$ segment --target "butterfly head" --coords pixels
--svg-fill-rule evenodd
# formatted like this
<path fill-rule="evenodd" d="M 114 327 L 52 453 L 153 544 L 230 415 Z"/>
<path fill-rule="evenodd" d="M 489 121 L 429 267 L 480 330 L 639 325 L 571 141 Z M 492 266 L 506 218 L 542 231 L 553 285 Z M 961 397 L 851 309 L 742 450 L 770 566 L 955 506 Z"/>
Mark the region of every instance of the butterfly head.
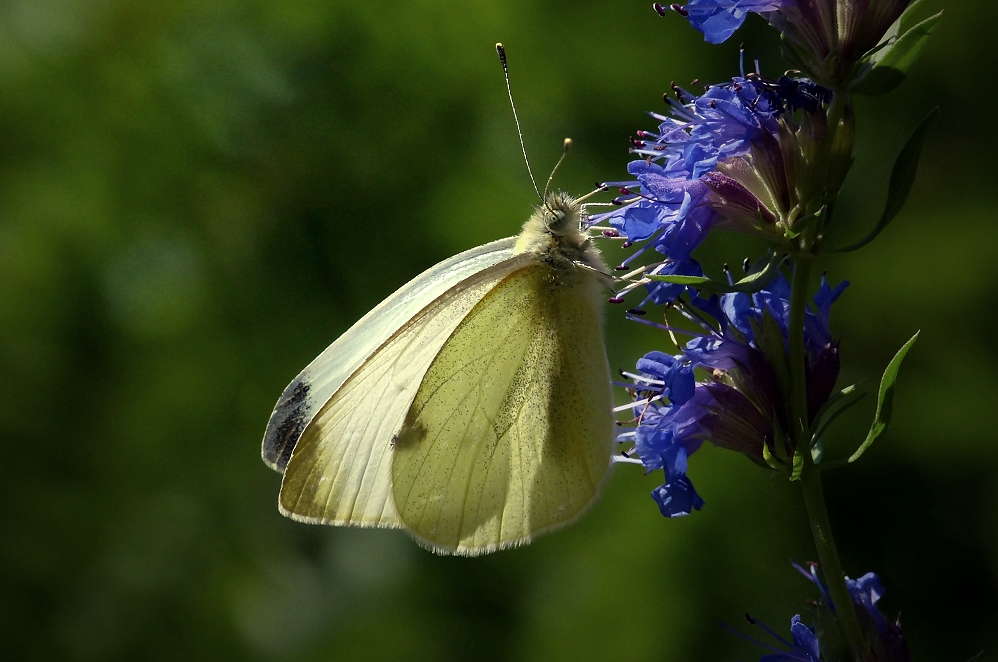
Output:
<path fill-rule="evenodd" d="M 544 232 L 556 238 L 585 236 L 583 229 L 583 212 L 581 206 L 569 195 L 559 191 L 547 193 L 542 203 L 538 206 L 534 216 L 539 218 L 544 228 Z"/>
<path fill-rule="evenodd" d="M 571 270 L 576 263 L 584 263 L 591 268 L 604 273 L 607 271 L 585 228 L 586 216 L 582 207 L 576 199 L 565 193 L 557 191 L 546 193 L 542 201 L 525 224 L 516 245 L 515 253 L 530 252 L 538 256 L 541 260 L 562 270 Z"/>

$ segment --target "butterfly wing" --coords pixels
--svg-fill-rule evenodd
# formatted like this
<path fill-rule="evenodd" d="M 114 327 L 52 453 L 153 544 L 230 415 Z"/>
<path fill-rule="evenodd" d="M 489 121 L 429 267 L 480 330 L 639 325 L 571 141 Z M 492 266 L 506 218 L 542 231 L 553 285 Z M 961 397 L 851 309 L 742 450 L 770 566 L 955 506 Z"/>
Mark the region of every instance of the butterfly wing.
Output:
<path fill-rule="evenodd" d="M 526 256 L 515 256 L 474 273 L 451 287 L 413 315 L 379 346 L 341 383 L 304 428 L 286 465 L 280 496 L 280 506 L 283 513 L 297 520 L 322 524 L 395 527 L 400 526 L 391 497 L 390 476 L 391 444 L 400 428 L 425 372 L 452 332 L 483 297 L 510 273 L 519 269 L 531 259 Z M 458 262 L 453 267 L 467 272 L 466 264 Z M 481 254 L 471 258 L 480 264 Z"/>
<path fill-rule="evenodd" d="M 406 322 L 448 290 L 467 278 L 511 257 L 515 238 L 506 238 L 463 252 L 430 268 L 395 292 L 351 327 L 316 358 L 291 382 L 280 397 L 270 418 L 262 445 L 262 457 L 267 464 L 278 471 L 284 471 L 295 445 L 306 426 L 316 413 L 371 354 L 401 328 Z"/>
<path fill-rule="evenodd" d="M 612 398 L 600 320 L 601 286 L 585 269 L 573 269 L 565 281 L 547 264 L 536 261 L 509 275 L 487 293 L 462 320 L 426 372 L 397 440 L 392 460 L 393 499 L 401 523 L 423 543 L 439 553 L 479 554 L 527 542 L 538 534 L 568 524 L 580 516 L 595 499 L 609 468 L 613 435 Z"/>

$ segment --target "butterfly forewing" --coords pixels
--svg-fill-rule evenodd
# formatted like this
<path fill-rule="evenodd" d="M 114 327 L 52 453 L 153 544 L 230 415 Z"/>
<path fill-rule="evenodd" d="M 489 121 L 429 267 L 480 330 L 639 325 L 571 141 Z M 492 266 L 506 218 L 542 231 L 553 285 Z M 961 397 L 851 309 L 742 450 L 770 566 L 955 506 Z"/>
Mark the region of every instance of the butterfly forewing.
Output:
<path fill-rule="evenodd" d="M 265 433 L 262 449 L 263 460 L 277 471 L 283 471 L 294 447 L 305 427 L 315 414 L 358 367 L 410 319 L 452 287 L 477 273 L 511 257 L 515 238 L 506 238 L 466 251 L 434 266 L 403 286 L 356 323 L 307 366 L 287 387 L 275 407 Z"/>
<path fill-rule="evenodd" d="M 420 540 L 438 552 L 477 554 L 526 542 L 538 534 L 572 522 L 593 502 L 608 471 L 613 429 L 611 394 L 599 312 L 601 284 L 582 268 L 562 273 L 539 261 L 510 274 L 490 291 L 464 318 L 426 371 L 396 443 L 392 465 L 394 503 L 402 523 Z"/>
<path fill-rule="evenodd" d="M 449 289 L 416 314 L 370 355 L 318 410 L 297 441 L 286 468 L 280 496 L 281 510 L 296 519 L 317 523 L 365 526 L 400 526 L 391 498 L 390 477 L 391 446 L 426 370 L 453 331 L 472 308 L 510 272 L 521 268 L 528 259 L 519 255 L 482 270 Z"/>

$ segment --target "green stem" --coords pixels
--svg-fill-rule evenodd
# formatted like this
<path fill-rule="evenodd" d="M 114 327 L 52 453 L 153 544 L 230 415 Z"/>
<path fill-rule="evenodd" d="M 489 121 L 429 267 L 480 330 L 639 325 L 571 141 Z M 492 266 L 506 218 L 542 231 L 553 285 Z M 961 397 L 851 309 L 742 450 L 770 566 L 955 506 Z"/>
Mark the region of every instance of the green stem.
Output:
<path fill-rule="evenodd" d="M 809 246 L 801 245 L 801 250 L 795 257 L 791 293 L 789 326 L 788 330 L 791 392 L 790 397 L 792 434 L 803 461 L 800 477 L 806 507 L 818 555 L 819 563 L 831 598 L 835 605 L 837 617 L 854 658 L 859 659 L 863 640 L 854 604 L 845 583 L 845 577 L 832 533 L 823 494 L 820 469 L 814 464 L 811 454 L 810 441 L 805 435 L 809 427 L 808 420 L 804 341 L 804 321 L 811 274 L 814 259 Z"/>
<path fill-rule="evenodd" d="M 850 100 L 850 95 L 846 92 L 842 90 L 834 90 L 832 96 L 832 100 L 827 110 L 828 133 L 828 144 L 833 144 L 838 128 L 846 107 Z"/>
<path fill-rule="evenodd" d="M 823 494 L 821 471 L 809 460 L 810 452 L 804 451 L 805 466 L 800 479 L 803 489 L 805 503 L 818 555 L 819 564 L 830 596 L 835 606 L 836 615 L 854 659 L 860 659 L 863 639 L 853 600 L 846 585 L 844 573 L 832 533 Z"/>

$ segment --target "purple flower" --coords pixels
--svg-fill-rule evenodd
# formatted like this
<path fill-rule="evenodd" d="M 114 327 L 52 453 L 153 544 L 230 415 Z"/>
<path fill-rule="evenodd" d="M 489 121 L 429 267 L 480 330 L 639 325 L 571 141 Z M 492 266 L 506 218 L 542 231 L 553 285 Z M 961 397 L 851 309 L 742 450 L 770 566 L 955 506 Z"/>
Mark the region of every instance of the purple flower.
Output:
<path fill-rule="evenodd" d="M 622 194 L 614 201 L 621 208 L 591 217 L 592 224 L 607 223 L 630 243 L 646 242 L 620 265 L 624 268 L 650 248 L 669 257 L 665 273 L 695 274 L 699 269 L 690 256 L 715 226 L 756 234 L 783 246 L 786 228 L 795 221 L 800 205 L 793 197 L 796 190 L 787 173 L 805 172 L 796 162 L 788 166 L 784 158 L 797 158 L 796 121 L 785 116 L 798 110 L 817 113 L 829 98 L 828 91 L 808 80 L 783 77 L 778 81 L 768 81 L 755 74 L 738 76 L 727 83 L 708 87 L 700 97 L 674 86 L 676 99 L 667 115 L 650 114 L 660 122 L 657 131 L 640 131 L 629 152 L 640 158 L 627 165 L 631 180 L 603 183 L 605 188 L 619 188 Z M 658 283 L 649 286 L 652 301 L 665 304 L 685 289 Z M 793 144 L 780 146 L 783 135 Z M 821 126 L 822 118 L 807 124 Z"/>
<path fill-rule="evenodd" d="M 637 369 L 651 378 L 657 378 L 657 382 L 650 379 L 646 383 L 646 389 L 650 392 L 657 391 L 660 397 L 668 398 L 673 404 L 683 404 L 693 397 L 695 384 L 692 366 L 683 362 L 675 357 L 661 352 L 653 351 L 637 362 Z"/>
<path fill-rule="evenodd" d="M 692 26 L 703 33 L 706 41 L 715 44 L 724 42 L 741 26 L 749 12 L 760 13 L 773 11 L 786 7 L 796 5 L 796 0 L 692 0 L 683 6 L 674 3 L 671 7 L 687 18 Z"/>
<path fill-rule="evenodd" d="M 824 278 L 815 296 L 813 309 L 809 306 L 805 316 L 805 349 L 809 404 L 809 416 L 813 417 L 831 394 L 838 376 L 839 367 L 838 346 L 833 342 L 829 328 L 829 314 L 831 305 L 848 285 L 848 281 L 842 281 L 833 290 Z M 774 320 L 785 338 L 788 331 L 790 286 L 780 275 L 766 289 L 752 295 L 737 293 L 725 295 L 722 299 L 722 307 L 731 324 L 751 343 L 755 342 L 754 336 L 756 330 L 764 327 L 764 316 L 768 315 Z"/>
<path fill-rule="evenodd" d="M 796 660 L 805 659 L 809 662 L 819 662 L 820 653 L 818 640 L 813 629 L 803 624 L 800 620 L 800 614 L 793 616 L 791 623 L 791 631 L 795 651 L 802 653 L 804 657 L 784 655 L 773 655 L 761 657 L 761 662 L 776 662 L 780 660 Z"/>
<path fill-rule="evenodd" d="M 887 621 L 876 606 L 876 604 L 885 592 L 878 576 L 872 571 L 855 580 L 846 577 L 847 588 L 855 603 L 864 608 L 874 621 L 879 632 L 886 630 Z"/>
<path fill-rule="evenodd" d="M 743 23 L 748 13 L 759 13 L 792 44 L 800 65 L 824 83 L 837 87 L 855 73 L 855 65 L 865 55 L 880 45 L 888 30 L 909 5 L 912 0 L 883 0 L 876 2 L 865 0 L 692 0 L 684 5 L 672 4 L 672 8 L 686 18 L 694 28 L 703 33 L 706 41 L 717 44 L 726 41 Z M 655 9 L 664 16 L 665 10 L 658 4 Z"/>
<path fill-rule="evenodd" d="M 656 501 L 663 516 L 670 518 L 687 515 L 694 510 L 700 510 L 704 504 L 703 500 L 696 492 L 690 479 L 686 476 L 687 464 L 687 457 L 685 449 L 682 445 L 677 444 L 669 447 L 662 456 L 666 477 L 665 483 L 652 491 L 652 498 Z"/>
<path fill-rule="evenodd" d="M 820 662 L 819 640 L 813 628 L 802 623 L 799 614 L 794 616 L 791 620 L 791 630 L 792 642 L 785 639 L 763 623 L 752 618 L 746 614 L 746 618 L 750 624 L 758 626 L 778 642 L 790 650 L 782 650 L 772 645 L 749 636 L 722 623 L 722 627 L 744 639 L 773 652 L 760 658 L 760 662 Z"/>
<path fill-rule="evenodd" d="M 811 603 L 814 607 L 813 616 L 817 627 L 804 625 L 799 614 L 791 619 L 791 641 L 786 640 L 766 625 L 746 615 L 747 622 L 759 627 L 787 649 L 783 650 L 775 646 L 747 635 L 721 622 L 721 626 L 740 637 L 773 652 L 762 657 L 759 662 L 819 662 L 822 649 L 833 658 L 839 659 L 835 651 L 842 651 L 844 646 L 843 638 L 828 591 L 818 575 L 816 564 L 810 564 L 806 570 L 795 562 L 791 564 L 816 585 L 821 593 L 821 600 Z M 909 652 L 898 621 L 891 623 L 884 618 L 876 604 L 884 592 L 877 574 L 870 572 L 856 581 L 846 578 L 848 590 L 854 602 L 863 608 L 858 614 L 866 648 L 862 658 L 871 662 L 909 662 Z"/>
<path fill-rule="evenodd" d="M 701 178 L 715 169 L 720 158 L 746 154 L 762 132 L 776 133 L 780 129 L 776 117 L 783 108 L 776 95 L 744 78 L 737 78 L 728 84 L 711 87 L 701 97 L 676 89 L 682 103 L 673 105 L 670 115 L 651 114 L 660 122 L 657 132 L 639 132 L 640 140 L 634 142 L 631 152 L 641 158 L 628 164 L 628 171 L 634 180 L 606 183 L 605 187 L 621 187 L 623 209 L 592 217 L 594 223 L 606 221 L 631 242 L 649 240 L 656 250 L 680 262 L 686 261 L 719 218 L 717 212 L 707 204 L 711 191 Z M 642 248 L 629 258 L 628 262 L 641 255 Z"/>
<path fill-rule="evenodd" d="M 686 474 L 687 460 L 705 442 L 742 453 L 761 466 L 790 469 L 795 449 L 789 446 L 789 417 L 785 407 L 779 370 L 785 360 L 790 288 L 783 275 L 778 273 L 764 289 L 752 295 L 739 293 L 704 298 L 688 285 L 689 301 L 674 308 L 701 330 L 693 332 L 650 322 L 632 314 L 632 320 L 693 336 L 675 357 L 656 350 L 637 361 L 638 374 L 626 374 L 633 401 L 627 408 L 634 413 L 634 423 L 617 438 L 620 443 L 629 445 L 648 471 L 664 470 L 666 481 L 652 493 L 666 517 L 687 513 L 703 504 Z M 839 370 L 838 351 L 828 328 L 830 307 L 848 283 L 843 282 L 833 289 L 824 281 L 805 317 L 805 354 L 810 418 L 814 416 L 831 393 Z M 694 370 L 699 368 L 706 375 L 699 382 L 694 381 Z M 768 355 L 776 346 L 779 355 Z"/>
<path fill-rule="evenodd" d="M 869 659 L 884 662 L 909 662 L 910 656 L 907 644 L 904 638 L 899 618 L 891 621 L 884 617 L 877 604 L 885 592 L 878 576 L 871 571 L 856 580 L 846 577 L 845 581 L 850 595 L 854 603 L 862 608 L 857 614 L 864 637 L 870 647 L 871 655 Z M 819 610 L 827 608 L 834 619 L 836 610 L 825 586 L 819 577 L 816 564 L 810 563 L 807 570 L 793 562 L 794 567 L 818 587 L 822 595 L 822 599 L 818 606 Z"/>

